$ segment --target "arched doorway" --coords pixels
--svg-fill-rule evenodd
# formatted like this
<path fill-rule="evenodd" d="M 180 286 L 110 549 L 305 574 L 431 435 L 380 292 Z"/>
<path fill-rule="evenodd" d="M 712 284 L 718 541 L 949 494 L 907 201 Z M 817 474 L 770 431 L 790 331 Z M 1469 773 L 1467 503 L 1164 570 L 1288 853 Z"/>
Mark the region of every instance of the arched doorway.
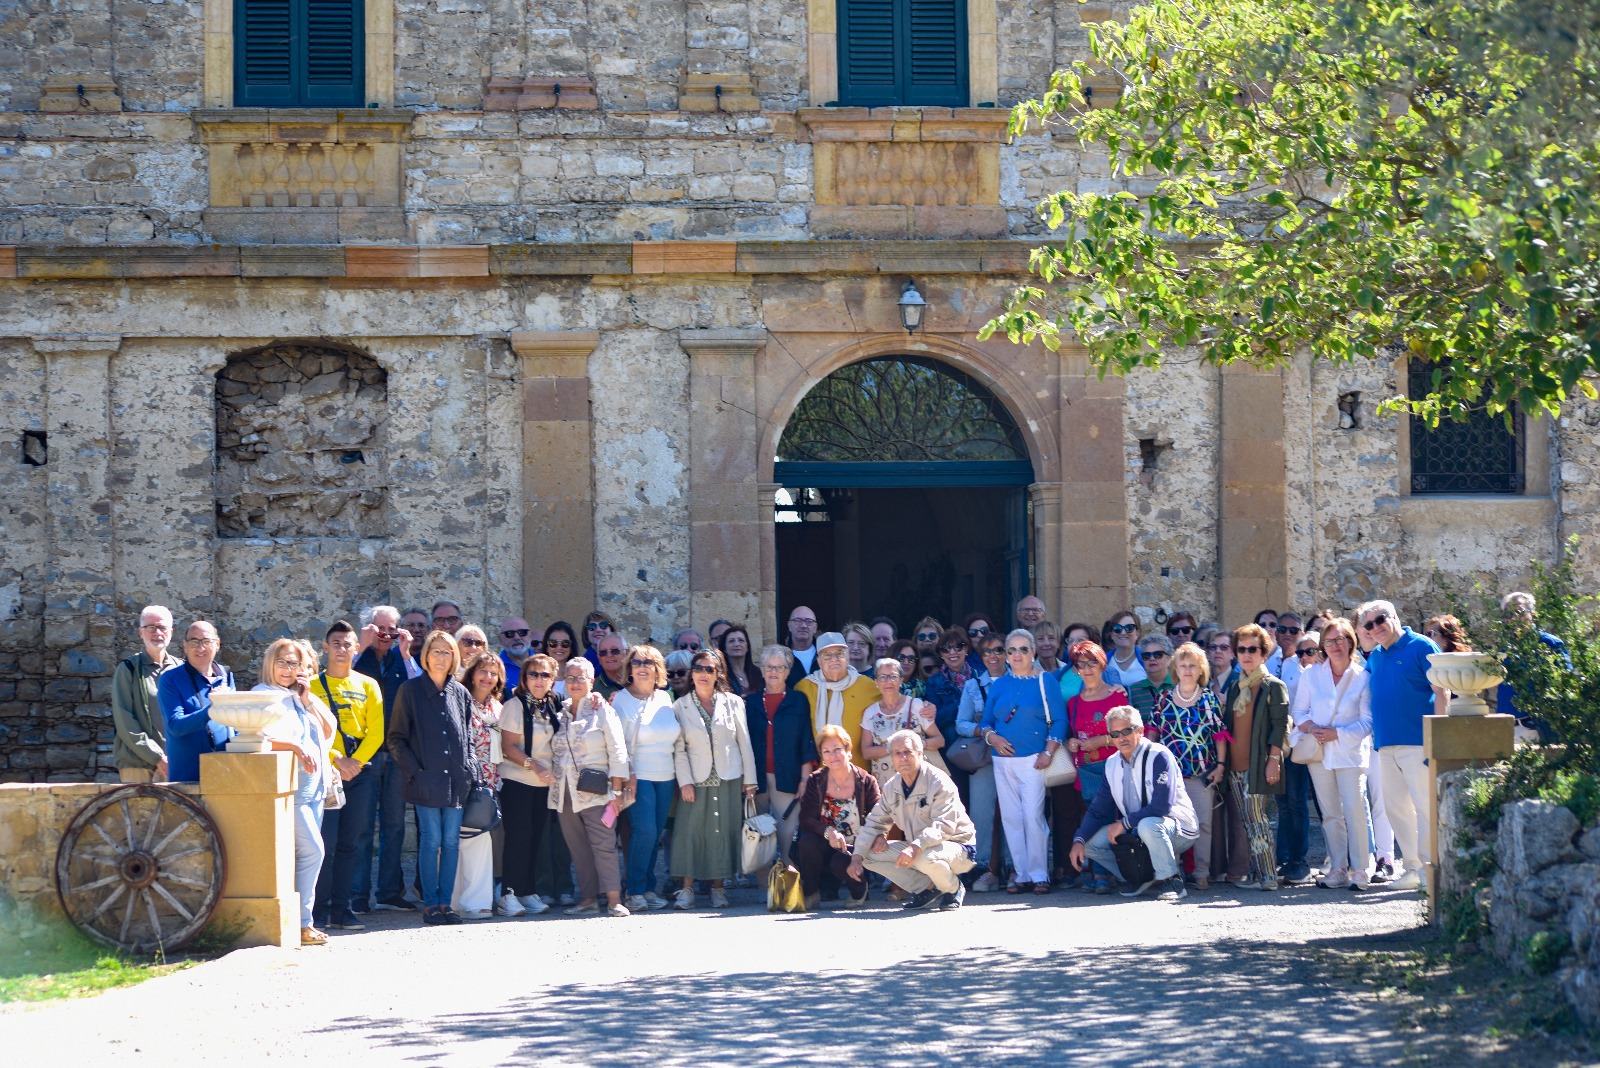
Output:
<path fill-rule="evenodd" d="M 1033 465 L 1015 419 L 989 388 L 950 365 L 921 356 L 896 355 L 872 358 L 840 368 L 812 388 L 795 408 L 780 437 L 774 466 L 777 585 L 780 619 L 797 603 L 811 606 L 825 626 L 882 615 L 895 619 L 904 631 L 925 614 L 950 622 L 975 609 L 1008 618 L 1011 604 L 1033 586 L 1027 487 L 1034 479 Z"/>

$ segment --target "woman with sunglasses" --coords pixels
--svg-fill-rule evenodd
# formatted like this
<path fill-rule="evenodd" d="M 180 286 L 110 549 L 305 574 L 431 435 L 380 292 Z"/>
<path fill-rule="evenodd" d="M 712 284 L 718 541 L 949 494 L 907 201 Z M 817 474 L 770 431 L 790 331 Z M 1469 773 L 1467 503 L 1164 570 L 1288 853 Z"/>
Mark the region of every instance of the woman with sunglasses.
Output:
<path fill-rule="evenodd" d="M 999 876 L 1004 868 L 1002 850 L 997 843 L 997 797 L 992 756 L 990 762 L 967 775 L 968 810 L 977 828 L 976 857 L 977 868 L 985 869 L 973 885 L 974 892 L 985 893 L 999 889 Z M 987 633 L 976 645 L 980 667 L 967 675 L 962 689 L 955 728 L 957 736 L 978 738 L 983 713 L 993 681 L 1004 673 L 1004 642 L 1000 637 Z M 967 664 L 965 630 L 951 628 L 942 643 L 945 674 L 953 675 L 951 663 L 958 654 Z M 962 652 L 957 651 L 958 638 Z"/>
<path fill-rule="evenodd" d="M 690 668 L 693 653 L 687 650 L 674 650 L 665 656 L 665 680 L 671 697 L 674 701 L 688 693 L 690 689 Z"/>
<path fill-rule="evenodd" d="M 870 762 L 870 770 L 882 787 L 897 773 L 889 756 L 889 740 L 898 730 L 912 730 L 924 740 L 924 757 L 942 771 L 945 765 L 936 752 L 946 743 L 936 724 L 936 709 L 931 703 L 905 694 L 901 685 L 902 663 L 892 657 L 886 657 L 875 662 L 875 679 L 880 695 L 879 700 L 867 709 L 863 717 L 860 742 L 863 754 Z"/>
<path fill-rule="evenodd" d="M 517 686 L 500 711 L 502 761 L 500 765 L 503 850 L 501 912 L 507 915 L 544 913 L 548 907 L 536 892 L 536 864 L 550 819 L 548 788 L 554 780 L 551 743 L 559 724 L 560 701 L 552 691 L 558 664 L 549 656 L 536 653 L 521 662 Z"/>
<path fill-rule="evenodd" d="M 1173 613 L 1168 617 L 1164 625 L 1167 637 L 1172 642 L 1174 649 L 1194 639 L 1198 625 L 1194 615 L 1186 610 Z"/>
<path fill-rule="evenodd" d="M 1233 635 L 1234 650 L 1241 672 L 1223 696 L 1224 726 L 1232 739 L 1228 756 L 1228 791 L 1233 803 L 1229 812 L 1231 849 L 1229 881 L 1243 887 L 1271 891 L 1279 888 L 1278 867 L 1273 831 L 1267 815 L 1265 798 L 1281 796 L 1285 790 L 1283 767 L 1289 722 L 1289 699 L 1286 685 L 1266 671 L 1266 661 L 1273 643 L 1264 627 L 1252 623 L 1236 630 Z"/>
<path fill-rule="evenodd" d="M 575 901 L 571 857 L 555 811 L 551 810 L 549 827 L 544 837 L 539 866 L 540 889 L 551 903 L 570 905 Z M 576 630 L 565 620 L 557 620 L 545 629 L 545 651 L 556 663 L 553 691 L 559 700 L 566 697 L 565 669 L 580 649 Z"/>
<path fill-rule="evenodd" d="M 1107 629 L 1111 643 L 1106 671 L 1107 681 L 1129 687 L 1147 677 L 1138 652 L 1139 640 L 1141 636 L 1140 624 L 1136 615 L 1130 611 L 1124 611 L 1112 616 Z"/>
<path fill-rule="evenodd" d="M 630 778 L 624 789 L 630 833 L 626 850 L 625 906 L 634 911 L 665 908 L 667 901 L 655 893 L 655 871 L 661 837 L 670 814 L 676 782 L 673 756 L 681 731 L 668 690 L 664 690 L 666 667 L 661 653 L 651 645 L 640 644 L 630 650 L 624 671 L 625 686 L 610 698 L 622 722 L 631 765 Z"/>
<path fill-rule="evenodd" d="M 597 647 L 603 636 L 619 632 L 615 622 L 607 613 L 596 610 L 590 612 L 585 616 L 583 624 L 583 641 L 582 648 L 583 654 L 595 668 L 597 678 L 601 670 Z"/>
<path fill-rule="evenodd" d="M 987 614 L 975 612 L 968 615 L 960 626 L 965 635 L 970 651 L 968 657 L 969 669 L 975 673 L 985 671 L 981 656 L 981 642 L 995 632 Z"/>
<path fill-rule="evenodd" d="M 1371 699 L 1368 672 L 1354 660 L 1357 636 L 1350 620 L 1338 617 L 1328 621 L 1318 637 L 1318 645 L 1327 658 L 1302 663 L 1303 669 L 1290 712 L 1294 725 L 1287 741 L 1292 751 L 1301 749 L 1303 738 L 1310 738 L 1321 749 L 1316 759 L 1305 760 L 1322 814 L 1322 824 L 1329 854 L 1329 871 L 1316 881 L 1322 887 L 1366 889 L 1369 883 L 1368 809 L 1364 790 L 1371 753 Z"/>
<path fill-rule="evenodd" d="M 909 639 L 897 639 L 889 645 L 886 657 L 895 660 L 900 669 L 901 681 L 900 692 L 907 696 L 925 700 L 926 694 L 926 681 L 921 670 L 921 656 L 913 641 Z"/>
<path fill-rule="evenodd" d="M 713 648 L 694 653 L 691 665 L 692 692 L 674 702 L 673 709 L 682 729 L 674 748 L 675 775 L 680 795 L 674 827 L 670 868 L 671 877 L 682 881 L 672 907 L 685 911 L 695 908 L 694 882 L 700 880 L 710 881 L 710 906 L 723 909 L 729 905 L 724 882 L 738 872 L 743 820 L 742 796 L 755 797 L 760 767 L 755 758 L 743 702 L 729 691 L 722 655 Z"/>
<path fill-rule="evenodd" d="M 1000 811 L 1016 874 L 1007 892 L 1015 894 L 1031 889 L 1034 894 L 1049 894 L 1051 886 L 1047 827 L 1043 812 L 1046 790 L 1044 775 L 1056 750 L 1065 743 L 1068 723 L 1058 684 L 1043 674 L 1036 665 L 1034 640 L 1029 632 L 1018 628 L 1007 635 L 1003 645 L 1008 671 L 990 686 L 979 733 L 991 750 Z"/>
<path fill-rule="evenodd" d="M 564 673 L 567 663 L 583 647 L 579 645 L 576 630 L 564 620 L 559 620 L 550 624 L 545 631 L 544 652 L 553 658 L 557 664 L 555 691 L 557 695 L 564 698 L 566 694 Z"/>
<path fill-rule="evenodd" d="M 911 637 L 920 656 L 932 653 L 937 657 L 937 650 L 946 629 L 939 621 L 931 617 L 924 617 L 914 626 Z"/>

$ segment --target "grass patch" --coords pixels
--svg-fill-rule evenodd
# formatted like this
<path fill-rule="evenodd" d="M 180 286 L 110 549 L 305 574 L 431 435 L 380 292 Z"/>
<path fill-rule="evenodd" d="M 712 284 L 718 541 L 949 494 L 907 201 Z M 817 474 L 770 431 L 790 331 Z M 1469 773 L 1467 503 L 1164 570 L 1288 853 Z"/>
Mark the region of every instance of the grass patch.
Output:
<path fill-rule="evenodd" d="M 97 944 L 64 924 L 54 924 L 23 939 L 0 938 L 0 1004 L 84 997 L 113 989 L 134 985 L 149 978 L 191 968 L 198 961 L 188 956 L 144 958 L 130 956 Z"/>

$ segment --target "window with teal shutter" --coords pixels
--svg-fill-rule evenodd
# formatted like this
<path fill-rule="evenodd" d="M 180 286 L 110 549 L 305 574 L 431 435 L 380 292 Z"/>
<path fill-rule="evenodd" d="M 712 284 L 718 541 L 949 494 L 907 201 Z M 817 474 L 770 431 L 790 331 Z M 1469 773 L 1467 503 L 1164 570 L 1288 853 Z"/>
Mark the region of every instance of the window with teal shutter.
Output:
<path fill-rule="evenodd" d="M 364 0 L 235 0 L 235 106 L 326 106 L 359 107 L 364 105 Z"/>
<path fill-rule="evenodd" d="M 966 0 L 838 0 L 839 104 L 845 106 L 921 105 L 936 106 L 966 106 L 968 102 Z"/>

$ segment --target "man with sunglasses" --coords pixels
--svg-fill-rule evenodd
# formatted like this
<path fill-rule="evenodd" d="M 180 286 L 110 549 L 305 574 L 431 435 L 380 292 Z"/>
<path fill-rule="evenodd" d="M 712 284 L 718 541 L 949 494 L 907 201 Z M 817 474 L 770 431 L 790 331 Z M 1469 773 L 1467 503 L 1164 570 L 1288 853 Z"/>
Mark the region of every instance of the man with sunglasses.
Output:
<path fill-rule="evenodd" d="M 1179 762 L 1165 746 L 1144 738 L 1144 720 L 1136 708 L 1124 706 L 1109 710 L 1104 723 L 1118 753 L 1106 761 L 1106 785 L 1094 797 L 1075 836 L 1070 856 L 1075 868 L 1084 869 L 1086 859 L 1122 874 L 1113 846 L 1124 834 L 1136 834 L 1148 850 L 1155 878 L 1123 889 L 1123 897 L 1136 897 L 1159 887 L 1159 899 L 1176 903 L 1187 896 L 1178 857 L 1198 839 L 1198 819 L 1183 783 Z"/>
<path fill-rule="evenodd" d="M 594 650 L 600 665 L 594 680 L 594 690 L 608 700 L 625 686 L 627 644 L 619 633 L 608 630 L 597 638 Z"/>
<path fill-rule="evenodd" d="M 1436 643 L 1402 625 L 1394 605 L 1384 599 L 1363 603 L 1357 613 L 1358 625 L 1375 642 L 1366 662 L 1369 671 L 1375 771 L 1380 777 L 1384 805 L 1404 859 L 1404 873 L 1389 884 L 1393 889 L 1410 890 L 1422 888 L 1425 869 L 1431 860 L 1427 841 L 1432 813 L 1423 749 L 1423 716 L 1447 714 L 1449 693 L 1428 681 L 1429 656 L 1440 651 Z"/>
<path fill-rule="evenodd" d="M 507 695 L 514 691 L 519 681 L 520 665 L 533 652 L 529 643 L 531 629 L 527 621 L 520 617 L 505 617 L 500 624 L 499 641 L 501 648 L 499 655 L 505 670 L 506 678 L 504 691 Z"/>

